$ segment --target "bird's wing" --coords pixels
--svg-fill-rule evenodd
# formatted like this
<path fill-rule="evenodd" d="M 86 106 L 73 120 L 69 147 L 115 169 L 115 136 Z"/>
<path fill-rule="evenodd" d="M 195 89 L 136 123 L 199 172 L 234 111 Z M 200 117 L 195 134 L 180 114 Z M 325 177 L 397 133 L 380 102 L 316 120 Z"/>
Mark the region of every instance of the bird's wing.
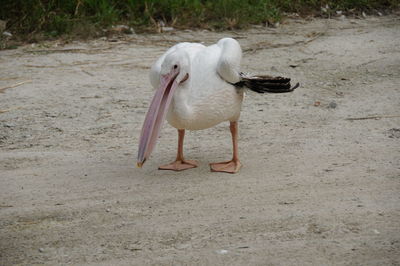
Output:
<path fill-rule="evenodd" d="M 184 42 L 183 43 L 179 43 L 173 46 L 167 50 L 164 54 L 160 56 L 152 66 L 149 74 L 150 82 L 154 89 L 157 89 L 160 85 L 160 77 L 161 67 L 163 62 L 167 55 L 181 49 L 187 50 L 187 51 L 189 55 L 191 54 L 191 50 L 194 50 L 200 48 L 204 48 L 204 45 L 198 43 L 194 43 Z"/>
<path fill-rule="evenodd" d="M 240 77 L 240 66 L 242 55 L 242 51 L 240 46 L 238 42 L 231 38 L 223 38 L 217 42 L 217 45 L 220 49 L 220 56 L 217 65 L 217 71 L 221 78 L 228 82 L 233 84 L 239 82 L 241 78 Z"/>

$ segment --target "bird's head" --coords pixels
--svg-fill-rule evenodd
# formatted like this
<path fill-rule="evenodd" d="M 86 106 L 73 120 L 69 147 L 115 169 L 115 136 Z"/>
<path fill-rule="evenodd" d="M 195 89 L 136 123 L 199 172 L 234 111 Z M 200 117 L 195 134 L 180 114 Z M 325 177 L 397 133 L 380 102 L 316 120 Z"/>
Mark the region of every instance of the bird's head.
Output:
<path fill-rule="evenodd" d="M 161 66 L 161 79 L 168 77 L 173 78 L 175 82 L 179 85 L 186 81 L 189 77 L 190 63 L 188 54 L 184 50 L 179 50 L 171 53 L 167 55 L 163 62 Z"/>
<path fill-rule="evenodd" d="M 144 122 L 140 138 L 137 164 L 140 168 L 149 156 L 153 149 L 161 129 L 162 124 L 165 119 L 168 108 L 171 103 L 174 92 L 177 88 L 189 79 L 190 62 L 188 54 L 183 51 L 176 51 L 167 55 L 161 66 L 160 77 L 160 85 L 155 94 L 151 103 Z"/>

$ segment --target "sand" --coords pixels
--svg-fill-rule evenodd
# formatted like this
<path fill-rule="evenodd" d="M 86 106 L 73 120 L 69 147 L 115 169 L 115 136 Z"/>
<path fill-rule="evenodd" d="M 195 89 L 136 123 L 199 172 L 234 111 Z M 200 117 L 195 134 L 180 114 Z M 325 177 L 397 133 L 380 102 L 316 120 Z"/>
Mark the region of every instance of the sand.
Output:
<path fill-rule="evenodd" d="M 398 15 L 360 19 L 340 19 L 288 20 L 277 28 L 254 27 L 248 30 L 223 32 L 195 31 L 175 31 L 162 34 L 131 35 L 64 44 L 59 41 L 24 46 L 14 50 L 0 51 L 0 88 L 10 87 L 0 92 L 0 265 L 50 265 L 63 264 L 86 265 L 400 265 L 400 21 Z M 230 128 L 227 122 L 207 130 L 186 132 L 185 156 L 200 162 L 199 168 L 180 172 L 158 171 L 157 166 L 174 160 L 177 142 L 176 130 L 166 123 L 156 149 L 141 170 L 135 167 L 139 134 L 145 113 L 153 94 L 148 78 L 149 67 L 155 59 L 176 42 L 191 41 L 211 44 L 226 36 L 235 37 L 243 47 L 243 72 L 288 76 L 302 85 L 294 93 L 261 95 L 251 92 L 247 93 L 239 123 L 239 148 L 243 169 L 236 175 L 210 172 L 208 163 L 231 158 Z"/>

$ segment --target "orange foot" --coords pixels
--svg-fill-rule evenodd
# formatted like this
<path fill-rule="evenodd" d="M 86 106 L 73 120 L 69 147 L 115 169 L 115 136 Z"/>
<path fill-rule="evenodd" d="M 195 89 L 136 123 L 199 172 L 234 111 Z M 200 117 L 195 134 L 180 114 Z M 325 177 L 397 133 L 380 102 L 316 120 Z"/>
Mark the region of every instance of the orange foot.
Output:
<path fill-rule="evenodd" d="M 177 171 L 181 171 L 192 168 L 196 168 L 198 165 L 199 164 L 195 161 L 191 160 L 177 160 L 172 163 L 165 165 L 161 166 L 160 165 L 158 169 L 161 170 L 168 170 Z"/>
<path fill-rule="evenodd" d="M 210 163 L 210 167 L 212 172 L 224 172 L 233 174 L 238 172 L 242 166 L 239 160 L 233 161 L 235 160 L 230 160 L 232 161 L 215 163 Z"/>

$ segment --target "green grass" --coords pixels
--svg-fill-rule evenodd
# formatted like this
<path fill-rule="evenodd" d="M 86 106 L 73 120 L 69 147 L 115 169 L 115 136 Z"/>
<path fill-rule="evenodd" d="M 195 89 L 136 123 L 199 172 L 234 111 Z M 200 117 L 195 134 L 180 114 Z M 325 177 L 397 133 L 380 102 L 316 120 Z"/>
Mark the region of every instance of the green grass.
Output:
<path fill-rule="evenodd" d="M 119 23 L 127 24 L 138 30 L 154 30 L 159 20 L 177 28 L 187 28 L 191 27 L 221 29 L 244 28 L 251 24 L 279 21 L 285 12 L 296 12 L 302 14 L 319 14 L 322 6 L 329 5 L 332 10 L 346 10 L 355 9 L 361 11 L 366 11 L 377 9 L 398 8 L 399 0 L 328 0 L 324 1 L 310 0 L 1 0 L 0 19 L 7 21 L 7 30 L 17 34 L 24 39 L 28 39 L 36 34 L 41 34 L 49 38 L 71 33 L 84 37 L 99 34 L 100 30 Z"/>

